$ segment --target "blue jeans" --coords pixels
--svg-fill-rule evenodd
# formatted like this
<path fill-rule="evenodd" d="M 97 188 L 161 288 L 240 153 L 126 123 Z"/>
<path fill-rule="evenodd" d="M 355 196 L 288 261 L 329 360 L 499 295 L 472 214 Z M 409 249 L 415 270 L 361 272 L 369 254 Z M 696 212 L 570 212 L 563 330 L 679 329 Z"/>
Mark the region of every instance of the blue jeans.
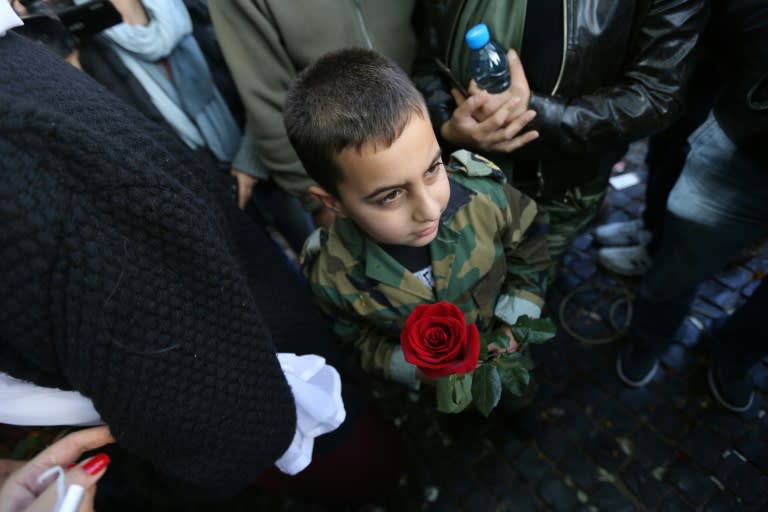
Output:
<path fill-rule="evenodd" d="M 645 350 L 654 355 L 660 354 L 673 338 L 682 321 L 687 314 L 698 284 L 722 268 L 748 244 L 768 233 L 768 169 L 763 169 L 739 151 L 719 126 L 711 113 L 708 118 L 689 138 L 690 151 L 683 170 L 668 199 L 663 238 L 659 251 L 639 288 L 629 334 Z M 762 324 L 758 333 L 768 331 Z"/>

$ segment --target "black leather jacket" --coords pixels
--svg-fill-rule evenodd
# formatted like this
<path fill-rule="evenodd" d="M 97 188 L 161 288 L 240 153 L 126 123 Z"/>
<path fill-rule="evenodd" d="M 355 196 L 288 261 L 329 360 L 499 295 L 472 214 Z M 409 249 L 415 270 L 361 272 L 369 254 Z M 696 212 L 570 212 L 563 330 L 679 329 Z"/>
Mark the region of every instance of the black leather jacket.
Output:
<path fill-rule="evenodd" d="M 533 90 L 530 107 L 537 112 L 537 118 L 528 126 L 541 132 L 538 140 L 511 154 L 487 154 L 510 174 L 510 167 L 515 167 L 515 181 L 529 179 L 537 174 L 547 190 L 556 191 L 579 185 L 609 171 L 613 163 L 621 157 L 630 141 L 647 136 L 666 127 L 680 114 L 685 85 L 694 64 L 694 51 L 707 20 L 709 8 L 708 0 L 562 0 L 562 21 L 557 24 L 547 19 L 547 27 L 540 26 L 528 16 L 525 23 L 525 31 L 551 29 L 557 26 L 562 32 L 560 49 L 544 55 L 534 49 L 523 48 L 521 58 L 525 69 L 530 70 L 545 58 L 559 61 L 559 76 L 551 90 Z M 466 50 L 455 22 L 469 0 L 432 0 L 425 9 L 427 27 L 424 32 L 430 55 L 448 63 L 447 48 Z M 447 90 L 448 82 L 426 58 L 417 67 L 414 80 L 425 96 L 438 134 L 440 125 L 450 117 L 455 105 Z"/>

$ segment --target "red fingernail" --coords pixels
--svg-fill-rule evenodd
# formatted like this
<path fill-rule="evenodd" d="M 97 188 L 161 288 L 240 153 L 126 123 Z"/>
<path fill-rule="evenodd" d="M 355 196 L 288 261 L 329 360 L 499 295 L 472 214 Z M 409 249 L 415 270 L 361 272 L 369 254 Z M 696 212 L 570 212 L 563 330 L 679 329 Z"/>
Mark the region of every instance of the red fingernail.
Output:
<path fill-rule="evenodd" d="M 110 457 L 104 453 L 100 453 L 87 461 L 82 467 L 82 469 L 91 475 L 95 475 L 102 471 L 110 462 Z"/>
<path fill-rule="evenodd" d="M 66 468 L 66 470 L 68 470 L 76 466 L 77 465 L 76 463 L 73 463 L 69 464 Z"/>

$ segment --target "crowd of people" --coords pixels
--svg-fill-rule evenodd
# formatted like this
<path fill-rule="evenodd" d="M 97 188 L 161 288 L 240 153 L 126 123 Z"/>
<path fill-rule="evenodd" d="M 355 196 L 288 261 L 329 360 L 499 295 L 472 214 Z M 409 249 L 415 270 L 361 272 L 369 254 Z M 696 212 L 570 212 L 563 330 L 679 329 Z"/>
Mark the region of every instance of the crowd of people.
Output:
<path fill-rule="evenodd" d="M 628 332 L 617 348 L 616 377 L 634 388 L 650 383 L 700 284 L 768 231 L 768 4 L 760 0 L 604 0 L 335 2 L 251 0 L 0 0 L 0 312 L 0 378 L 76 393 L 94 409 L 99 426 L 77 432 L 49 447 L 6 479 L 0 491 L 0 511 L 51 510 L 63 485 L 83 487 L 79 511 L 115 496 L 141 503 L 214 502 L 249 488 L 353 504 L 386 493 L 396 485 L 403 467 L 404 447 L 396 429 L 377 413 L 369 383 L 422 394 L 437 383 L 405 355 L 398 339 L 414 307 L 445 301 L 457 306 L 482 335 L 497 339 L 489 358 L 517 350 L 516 327 L 548 314 L 543 301 L 569 243 L 594 220 L 607 191 L 611 169 L 635 139 L 650 138 L 644 220 L 597 227 L 596 239 L 605 246 L 598 261 L 617 274 L 641 276 Z M 717 402 L 735 412 L 747 411 L 754 401 L 750 369 L 766 352 L 760 315 L 768 306 L 768 285 L 762 283 L 744 305 L 706 334 L 713 340 L 708 382 Z M 465 32 L 482 21 L 506 52 L 511 85 L 499 94 L 485 92 L 470 77 Z M 342 384 L 296 379 L 303 372 L 287 354 L 313 354 Z M 341 409 L 301 408 L 301 388 L 339 394 Z M 532 381 L 524 400 L 503 393 L 499 409 L 510 415 L 536 398 Z M 286 456 L 299 474 L 286 474 Z"/>

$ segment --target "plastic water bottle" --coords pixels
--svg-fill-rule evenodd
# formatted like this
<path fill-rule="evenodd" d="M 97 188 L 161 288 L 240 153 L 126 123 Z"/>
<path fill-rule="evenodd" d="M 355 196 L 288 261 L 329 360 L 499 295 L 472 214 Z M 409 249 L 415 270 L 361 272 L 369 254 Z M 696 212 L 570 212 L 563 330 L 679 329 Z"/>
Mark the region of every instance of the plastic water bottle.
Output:
<path fill-rule="evenodd" d="M 470 75 L 475 81 L 479 87 L 491 93 L 499 93 L 504 91 L 510 86 L 510 75 L 506 53 L 492 40 L 487 24 L 481 23 L 469 29 L 466 34 L 465 39 L 467 44 L 472 51 L 470 62 Z"/>

